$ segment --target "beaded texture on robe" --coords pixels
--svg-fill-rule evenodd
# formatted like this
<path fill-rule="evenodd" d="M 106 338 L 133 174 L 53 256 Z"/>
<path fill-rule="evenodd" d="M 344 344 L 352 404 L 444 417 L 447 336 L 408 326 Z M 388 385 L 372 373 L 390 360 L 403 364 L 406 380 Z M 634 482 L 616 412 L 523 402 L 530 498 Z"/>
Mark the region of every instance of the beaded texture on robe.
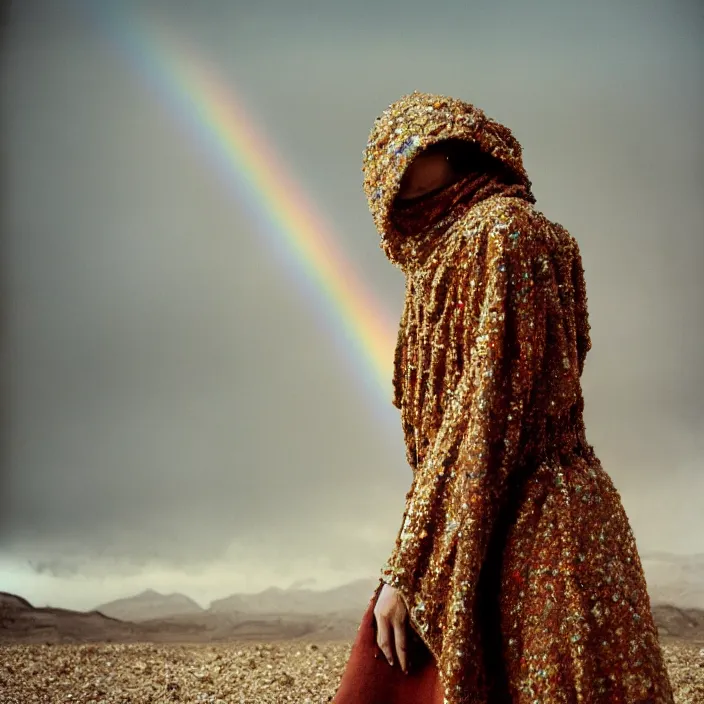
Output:
<path fill-rule="evenodd" d="M 406 297 L 395 357 L 394 387 L 413 476 L 400 532 L 380 578 L 399 590 L 408 610 L 409 622 L 435 657 L 447 704 L 486 704 L 501 701 L 529 704 L 673 703 L 673 695 L 658 640 L 636 543 L 619 494 L 586 439 L 580 379 L 590 344 L 585 283 L 579 250 L 574 237 L 535 208 L 519 145 L 510 131 L 467 102 L 415 92 L 390 106 L 376 121 L 364 155 L 364 187 L 385 254 L 406 274 Z M 428 145 L 451 138 L 467 140 L 501 161 L 525 190 L 524 198 L 493 194 L 453 214 L 453 222 L 415 238 L 402 235 L 393 226 L 392 211 L 403 173 L 413 158 Z"/>

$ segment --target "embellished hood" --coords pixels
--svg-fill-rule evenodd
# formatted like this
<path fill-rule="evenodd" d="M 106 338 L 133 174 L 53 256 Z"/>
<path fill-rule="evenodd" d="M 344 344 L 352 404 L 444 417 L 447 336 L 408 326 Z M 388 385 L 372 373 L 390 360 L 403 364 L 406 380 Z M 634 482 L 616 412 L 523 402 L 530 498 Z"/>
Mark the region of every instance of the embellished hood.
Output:
<path fill-rule="evenodd" d="M 404 236 L 394 228 L 391 213 L 404 174 L 414 157 L 429 146 L 450 139 L 470 142 L 486 154 L 497 159 L 524 188 L 528 198 L 534 203 L 530 182 L 523 166 L 521 146 L 508 128 L 487 117 L 484 112 L 470 104 L 457 99 L 430 94 L 415 92 L 393 103 L 376 119 L 365 150 L 363 163 L 364 189 L 375 224 L 381 236 L 381 246 L 390 260 L 398 266 L 402 265 L 398 243 Z"/>

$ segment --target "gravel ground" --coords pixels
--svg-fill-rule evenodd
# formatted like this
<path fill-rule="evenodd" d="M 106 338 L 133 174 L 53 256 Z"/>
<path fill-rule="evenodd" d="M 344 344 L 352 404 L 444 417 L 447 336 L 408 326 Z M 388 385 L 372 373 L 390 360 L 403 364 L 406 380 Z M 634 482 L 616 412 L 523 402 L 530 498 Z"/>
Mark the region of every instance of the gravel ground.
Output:
<path fill-rule="evenodd" d="M 305 644 L 298 642 L 264 644 L 238 643 L 210 645 L 96 644 L 86 645 L 13 645 L 0 647 L 0 703 L 5 704 L 32 704 L 79 703 L 132 704 L 172 702 L 220 704 L 317 704 L 332 701 L 352 644 L 340 643 Z M 678 704 L 704 704 L 704 649 L 699 645 L 672 642 L 662 643 Z"/>

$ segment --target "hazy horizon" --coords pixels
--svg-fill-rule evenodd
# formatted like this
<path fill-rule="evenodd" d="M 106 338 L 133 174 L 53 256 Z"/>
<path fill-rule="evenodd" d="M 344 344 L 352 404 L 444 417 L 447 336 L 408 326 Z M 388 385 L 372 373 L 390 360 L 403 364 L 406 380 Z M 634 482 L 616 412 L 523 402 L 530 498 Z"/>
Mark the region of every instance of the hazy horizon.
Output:
<path fill-rule="evenodd" d="M 208 106 L 195 104 L 192 113 L 173 104 L 167 77 L 182 82 L 194 56 L 209 67 L 204 75 L 246 113 L 311 206 L 327 222 L 342 259 L 366 289 L 377 316 L 397 322 L 403 298 L 403 277 L 384 258 L 361 190 L 361 155 L 373 120 L 390 102 L 415 89 L 465 98 L 510 127 L 521 144 L 540 210 L 566 227 L 579 241 L 586 271 L 593 345 L 583 378 L 588 439 L 620 491 L 640 549 L 686 555 L 704 552 L 704 368 L 703 364 L 704 159 L 703 10 L 697 3 L 622 0 L 571 6 L 552 0 L 534 4 L 477 2 L 398 3 L 261 0 L 258 4 L 214 0 L 206 7 L 181 0 L 102 2 L 23 0 L 6 11 L 0 82 L 0 119 L 3 129 L 3 367 L 7 425 L 0 505 L 0 588 L 41 604 L 86 608 L 149 588 L 186 594 L 198 602 L 314 578 L 321 589 L 377 574 L 396 537 L 410 480 L 398 415 L 391 405 L 391 380 L 379 391 L 372 369 L 342 332 L 347 321 L 298 263 L 244 170 L 227 170 L 212 151 L 214 134 L 203 126 Z"/>
<path fill-rule="evenodd" d="M 139 597 L 146 593 L 155 593 L 166 597 L 176 595 L 186 596 L 206 611 L 214 602 L 237 595 L 259 594 L 270 589 L 325 591 L 350 584 L 356 581 L 377 580 L 376 575 L 372 574 L 358 577 L 338 583 L 322 585 L 314 577 L 296 580 L 284 585 L 271 585 L 267 587 L 240 591 L 227 590 L 222 583 L 227 581 L 227 575 L 205 574 L 205 580 L 211 586 L 204 591 L 210 594 L 205 598 L 194 597 L 187 589 L 172 589 L 173 579 L 184 585 L 183 575 L 176 573 L 156 577 L 162 587 L 143 586 L 143 574 L 133 581 L 119 581 L 106 592 L 104 598 L 97 602 L 88 604 L 85 600 L 85 594 L 73 594 L 60 604 L 54 603 L 51 599 L 43 602 L 33 602 L 24 595 L 7 589 L 0 590 L 25 598 L 35 607 L 58 606 L 84 611 L 95 609 L 115 601 Z M 651 575 L 650 568 L 651 562 L 666 558 L 686 559 L 689 566 L 697 565 L 700 569 L 704 564 L 704 553 L 689 554 L 642 552 L 641 556 L 645 564 L 647 576 Z M 203 595 L 203 589 L 195 581 L 190 586 Z M 657 585 L 661 587 L 667 582 L 660 580 Z M 211 585 L 219 583 L 219 589 L 214 589 Z M 94 591 L 96 587 L 94 583 L 88 588 Z"/>

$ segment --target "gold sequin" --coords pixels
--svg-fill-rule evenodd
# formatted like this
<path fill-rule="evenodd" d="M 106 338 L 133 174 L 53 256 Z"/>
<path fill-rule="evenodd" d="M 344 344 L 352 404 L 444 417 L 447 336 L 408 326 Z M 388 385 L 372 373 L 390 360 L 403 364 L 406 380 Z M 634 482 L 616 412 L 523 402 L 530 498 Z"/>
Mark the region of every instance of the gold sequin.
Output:
<path fill-rule="evenodd" d="M 401 591 L 412 626 L 436 658 L 447 704 L 486 704 L 497 701 L 531 704 L 673 703 L 635 540 L 618 492 L 586 439 L 580 378 L 590 344 L 586 291 L 579 248 L 572 235 L 536 210 L 519 145 L 509 130 L 466 102 L 416 92 L 391 105 L 375 122 L 363 159 L 364 186 L 385 254 L 406 274 L 406 296 L 395 359 L 394 386 L 413 477 L 397 542 L 380 576 Z M 441 227 L 414 240 L 393 229 L 391 210 L 405 168 L 420 150 L 448 137 L 469 140 L 503 162 L 525 188 L 525 197 L 487 196 Z"/>

